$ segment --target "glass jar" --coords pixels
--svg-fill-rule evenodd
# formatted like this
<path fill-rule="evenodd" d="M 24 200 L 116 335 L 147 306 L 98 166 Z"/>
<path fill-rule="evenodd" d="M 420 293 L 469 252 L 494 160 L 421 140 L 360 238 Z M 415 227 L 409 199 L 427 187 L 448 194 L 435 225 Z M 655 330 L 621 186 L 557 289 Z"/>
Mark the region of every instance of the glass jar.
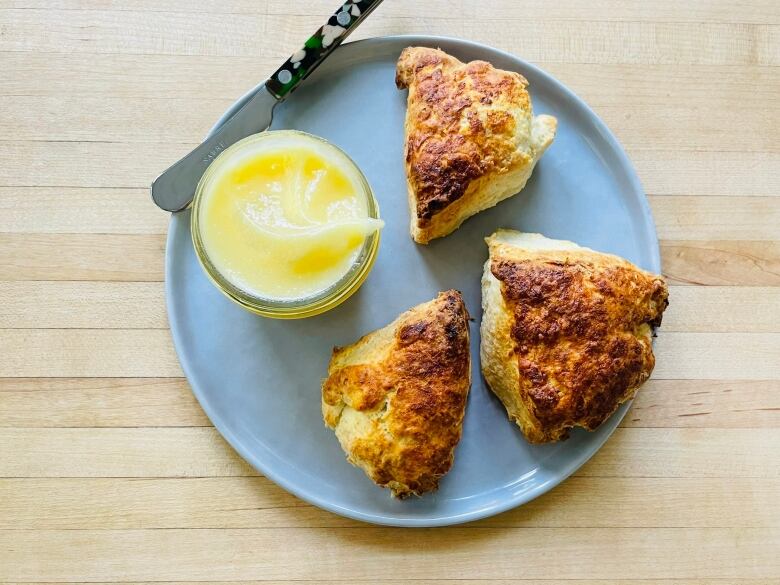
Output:
<path fill-rule="evenodd" d="M 211 163 L 198 184 L 191 208 L 191 234 L 197 257 L 206 274 L 215 286 L 230 299 L 251 312 L 271 318 L 301 318 L 320 314 L 339 305 L 357 291 L 369 274 L 377 255 L 381 229 L 367 235 L 353 263 L 343 276 L 326 288 L 315 294 L 299 298 L 277 298 L 263 297 L 239 287 L 220 271 L 210 258 L 205 245 L 202 231 L 205 194 L 227 164 L 233 161 L 235 156 L 263 141 L 282 141 L 291 137 L 297 140 L 314 141 L 319 149 L 326 148 L 333 157 L 352 171 L 360 187 L 358 195 L 364 197 L 368 218 L 379 219 L 379 208 L 368 181 L 352 159 L 340 149 L 326 140 L 300 131 L 281 130 L 265 132 L 247 137 L 226 149 Z"/>

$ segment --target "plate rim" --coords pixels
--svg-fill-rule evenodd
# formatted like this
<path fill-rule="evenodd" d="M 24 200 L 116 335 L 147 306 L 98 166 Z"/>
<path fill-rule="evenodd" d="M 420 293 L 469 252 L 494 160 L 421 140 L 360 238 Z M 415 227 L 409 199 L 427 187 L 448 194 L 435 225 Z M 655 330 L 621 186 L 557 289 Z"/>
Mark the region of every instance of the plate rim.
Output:
<path fill-rule="evenodd" d="M 335 514 L 371 524 L 412 528 L 439 527 L 465 523 L 493 516 L 525 504 L 554 488 L 569 477 L 598 452 L 612 435 L 634 400 L 625 403 L 611 418 L 617 417 L 614 427 L 595 442 L 592 450 L 582 452 L 573 457 L 557 476 L 549 479 L 518 495 L 511 495 L 495 503 L 461 513 L 432 517 L 411 518 L 369 513 L 344 507 L 319 497 L 314 490 L 308 490 L 271 469 L 252 452 L 212 408 L 206 395 L 193 380 L 197 379 L 189 361 L 180 350 L 184 346 L 177 314 L 173 309 L 173 295 L 171 288 L 173 262 L 171 250 L 180 222 L 174 222 L 176 214 L 172 213 L 169 221 L 165 255 L 165 296 L 169 327 L 177 357 L 193 394 L 214 427 L 235 451 L 258 472 L 301 500 Z M 363 39 L 343 44 L 339 49 L 401 42 L 424 46 L 435 46 L 439 43 L 453 44 L 498 54 L 509 60 L 514 61 L 543 78 L 570 101 L 584 109 L 598 132 L 617 157 L 632 190 L 639 195 L 638 202 L 648 224 L 650 263 L 649 269 L 661 274 L 660 247 L 655 223 L 646 193 L 631 161 L 616 136 L 586 102 L 555 77 L 533 64 L 509 52 L 479 42 L 447 36 L 427 35 L 389 35 Z M 211 135 L 253 95 L 265 85 L 263 80 L 237 99 L 222 115 L 208 132 L 207 137 Z"/>

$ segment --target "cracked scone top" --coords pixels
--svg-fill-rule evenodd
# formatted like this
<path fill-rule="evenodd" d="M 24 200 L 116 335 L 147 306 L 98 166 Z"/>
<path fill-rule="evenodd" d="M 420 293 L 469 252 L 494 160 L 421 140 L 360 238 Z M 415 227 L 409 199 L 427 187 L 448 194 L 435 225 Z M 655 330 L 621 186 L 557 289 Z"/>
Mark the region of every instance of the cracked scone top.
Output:
<path fill-rule="evenodd" d="M 510 230 L 499 230 L 487 239 L 490 254 L 482 278 L 481 368 L 486 381 L 531 443 L 563 440 L 576 425 L 593 431 L 624 402 L 632 398 L 640 385 L 649 378 L 655 363 L 652 345 L 653 328 L 660 325 L 663 312 L 668 304 L 668 289 L 663 277 L 644 271 L 622 258 L 581 247 L 571 242 Z"/>
<path fill-rule="evenodd" d="M 403 50 L 397 63 L 396 83 L 399 88 L 409 88 L 405 128 L 405 158 L 412 238 L 420 244 L 453 232 L 467 218 L 519 192 L 525 185 L 539 159 L 553 141 L 557 125 L 556 118 L 546 115 L 534 116 L 525 78 L 516 72 L 501 70 L 484 61 L 464 63 L 440 50 L 423 47 L 410 47 Z"/>
<path fill-rule="evenodd" d="M 460 293 L 451 289 L 439 294 L 436 299 L 417 306 L 402 314 L 392 323 L 365 336 L 352 345 L 334 350 L 322 391 L 322 407 L 325 424 L 333 429 L 350 462 L 359 467 L 378 485 L 389 488 L 395 496 L 419 495 L 437 488 L 439 479 L 451 468 L 455 448 L 460 439 L 465 406 L 470 384 L 469 317 Z"/>

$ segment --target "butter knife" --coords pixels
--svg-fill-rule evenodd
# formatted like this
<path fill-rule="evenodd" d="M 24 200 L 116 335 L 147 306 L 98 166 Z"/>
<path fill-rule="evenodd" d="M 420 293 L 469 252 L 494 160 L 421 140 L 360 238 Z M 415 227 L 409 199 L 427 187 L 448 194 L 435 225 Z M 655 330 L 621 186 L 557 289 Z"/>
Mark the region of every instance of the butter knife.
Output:
<path fill-rule="evenodd" d="M 212 161 L 226 148 L 249 135 L 267 130 L 271 124 L 274 107 L 288 97 L 383 0 L 348 0 L 305 42 L 303 47 L 294 53 L 236 113 L 232 116 L 213 134 L 187 155 L 161 174 L 151 185 L 152 198 L 156 205 L 166 211 L 175 212 L 185 209 L 192 201 L 199 180 Z"/>

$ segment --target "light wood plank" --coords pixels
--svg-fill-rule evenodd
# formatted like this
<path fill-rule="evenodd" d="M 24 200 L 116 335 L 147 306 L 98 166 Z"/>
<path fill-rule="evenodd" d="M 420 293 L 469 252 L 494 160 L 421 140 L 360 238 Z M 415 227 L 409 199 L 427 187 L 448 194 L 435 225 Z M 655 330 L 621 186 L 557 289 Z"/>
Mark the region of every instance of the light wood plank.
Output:
<path fill-rule="evenodd" d="M 210 423 L 195 399 L 186 380 L 174 378 L 65 378 L 61 379 L 21 378 L 0 378 L 0 426 L 7 427 L 143 427 L 210 426 Z"/>
<path fill-rule="evenodd" d="M 159 281 L 163 281 L 165 236 L 159 235 L 80 234 L 0 234 L 0 246 L 5 252 L 0 258 L 0 280 L 9 281 L 43 280 Z"/>
<path fill-rule="evenodd" d="M 737 64 L 775 65 L 780 59 L 777 49 L 779 28 L 775 25 L 761 24 L 710 24 L 704 23 L 612 22 L 587 18 L 579 20 L 534 20 L 523 17 L 516 20 L 507 18 L 483 19 L 482 15 L 465 19 L 452 17 L 445 11 L 446 17 L 439 19 L 420 18 L 417 14 L 410 17 L 369 20 L 356 34 L 357 38 L 397 34 L 441 34 L 472 40 L 515 52 L 527 60 L 570 63 Z M 294 19 L 284 18 L 279 24 L 284 27 L 278 42 L 293 47 L 319 26 L 321 17 L 300 16 Z M 278 25 L 272 15 L 267 21 L 269 27 Z M 719 36 L 729 35 L 728 40 Z"/>
<path fill-rule="evenodd" d="M 0 329 L 0 355 L 4 356 L 0 363 L 0 377 L 182 377 L 182 372 L 175 354 L 169 332 L 165 330 L 97 329 L 48 329 L 42 330 Z"/>
<path fill-rule="evenodd" d="M 0 232 L 15 233 L 85 233 L 166 234 L 170 215 L 159 210 L 151 201 L 148 189 L 133 188 L 126 189 L 25 187 L 0 187 Z M 672 240 L 740 240 L 763 241 L 780 240 L 780 197 L 723 197 L 706 195 L 692 196 L 677 195 L 673 196 L 649 195 L 649 199 L 660 238 Z M 57 213 L 41 213 L 41 209 L 56 209 Z"/>
<path fill-rule="evenodd" d="M 780 191 L 780 157 L 775 153 L 761 153 L 734 151 L 715 152 L 701 151 L 658 151 L 647 149 L 630 149 L 628 153 L 647 192 L 658 195 L 701 194 L 720 196 L 745 195 L 754 196 L 777 196 Z"/>
<path fill-rule="evenodd" d="M 765 107 L 736 116 L 730 111 L 707 105 L 675 104 L 667 102 L 648 105 L 591 106 L 615 134 L 625 148 L 630 150 L 646 148 L 671 151 L 680 150 L 691 150 L 719 152 L 725 149 L 741 149 L 747 152 L 767 152 L 779 150 L 777 136 L 780 132 L 780 112 Z"/>
<path fill-rule="evenodd" d="M 0 281 L 36 280 L 162 281 L 163 275 L 165 237 L 161 235 L 77 234 L 0 234 L 0 246 L 8 252 L 0 259 Z M 663 273 L 672 284 L 780 287 L 780 241 L 673 241 L 661 241 Z"/>
<path fill-rule="evenodd" d="M 279 58 L 264 58 L 257 56 L 140 55 L 116 53 L 107 54 L 8 52 L 1 57 L 9 75 L 0 77 L 0 95 L 29 96 L 53 96 L 60 95 L 89 97 L 164 98 L 181 100 L 183 96 L 191 96 L 195 101 L 202 98 L 235 100 L 272 73 L 280 63 Z M 763 79 L 765 75 L 758 72 L 772 69 L 763 67 L 748 67 Z"/>
<path fill-rule="evenodd" d="M 153 144 L 161 142 L 178 143 L 196 143 L 202 140 L 215 121 L 224 113 L 236 98 L 195 98 L 184 94 L 176 98 L 162 98 L 148 97 L 138 98 L 94 96 L 59 96 L 45 97 L 31 96 L 21 100 L 14 96 L 0 97 L 0 110 L 6 114 L 0 120 L 0 132 L 6 136 L 12 136 L 17 140 L 42 141 L 77 141 L 122 142 Z"/>
<path fill-rule="evenodd" d="M 214 428 L 207 427 L 183 428 L 0 428 L 1 443 L 10 453 L 23 453 L 24 457 L 0 458 L 0 477 L 177 477 L 242 476 L 257 475 L 224 441 Z M 576 475 L 583 477 L 643 477 L 780 478 L 780 462 L 774 456 L 780 448 L 780 435 L 773 429 L 665 429 L 621 428 Z"/>
<path fill-rule="evenodd" d="M 491 19 L 472 12 L 470 18 L 433 18 L 416 14 L 412 17 L 386 17 L 378 10 L 354 35 L 359 38 L 396 34 L 447 34 L 515 50 L 529 60 L 598 63 L 673 63 L 778 65 L 780 59 L 775 50 L 778 32 L 778 25 L 733 23 L 632 22 L 593 20 L 547 20 L 499 18 Z M 243 14 L 184 12 L 155 12 L 152 19 L 147 12 L 123 10 L 9 10 L 4 11 L 6 20 L 12 24 L 0 41 L 0 51 L 17 51 L 164 54 L 253 55 L 284 58 L 322 24 L 322 16 L 302 14 L 294 18 L 277 15 L 248 18 Z"/>
<path fill-rule="evenodd" d="M 4 142 L 0 153 L 0 186 L 65 187 L 129 188 L 148 189 L 154 179 L 165 169 L 190 151 L 198 144 L 157 144 L 152 148 L 144 145 L 121 143 L 59 142 Z"/>
<path fill-rule="evenodd" d="M 650 196 L 649 199 L 660 239 L 683 241 L 692 240 L 728 240 L 773 241 L 780 240 L 780 197 L 722 197 L 705 195 L 701 196 Z"/>
<path fill-rule="evenodd" d="M 0 187 L 0 232 L 13 233 L 108 233 L 131 234 L 161 234 L 166 233 L 170 215 L 157 208 L 153 203 L 148 189 L 138 189 L 22 187 Z"/>
<path fill-rule="evenodd" d="M 117 328 L 131 329 L 168 328 L 168 323 L 165 311 L 164 284 L 160 282 L 138 282 L 0 281 L 0 328 L 25 329 L 57 329 L 80 328 L 110 329 Z M 670 305 L 664 315 L 662 332 L 780 333 L 780 287 L 696 286 L 671 286 L 670 291 Z"/>
<path fill-rule="evenodd" d="M 165 237 L 160 235 L 34 234 L 0 234 L 0 245 L 9 253 L 0 258 L 0 280 L 11 281 L 43 280 L 162 281 L 163 275 Z M 661 241 L 663 273 L 673 284 L 747 286 L 767 287 L 780 286 L 780 242 L 716 241 Z"/>
<path fill-rule="evenodd" d="M 295 498 L 263 477 L 237 477 L 231 478 L 155 479 L 0 479 L 0 529 L 53 529 L 272 528 L 362 526 L 357 522 L 320 510 Z M 780 480 L 729 479 L 603 478 L 573 477 L 552 491 L 524 506 L 477 523 L 474 527 L 602 527 L 755 528 L 780 526 L 780 508 L 775 505 Z M 663 493 L 663 507 L 657 501 Z"/>
<path fill-rule="evenodd" d="M 0 458 L 0 477 L 174 477 L 237 476 L 256 476 L 256 472 L 233 451 L 213 427 L 189 428 L 105 428 L 16 429 L 0 428 L 0 442 L 6 452 L 24 454 L 24 457 Z"/>
<path fill-rule="evenodd" d="M 661 22 L 744 22 L 760 24 L 780 22 L 780 11 L 771 0 L 751 1 L 717 0 L 683 6 L 673 0 L 661 0 L 650 7 L 640 2 L 626 2 L 618 0 L 601 0 L 585 3 L 575 0 L 561 1 L 549 6 L 531 2 L 518 2 L 510 0 L 500 0 L 492 2 L 491 11 L 484 13 L 485 17 L 523 19 L 578 20 L 592 18 L 595 13 L 603 20 L 619 20 Z M 285 0 L 224 0 L 217 5 L 206 0 L 188 2 L 187 12 L 224 13 L 235 13 L 259 16 L 265 14 L 284 16 L 298 16 L 303 13 L 325 17 L 331 15 L 335 7 L 330 0 L 309 0 L 305 11 Z M 69 0 L 3 0 L 0 4 L 2 8 L 27 8 L 97 10 L 113 9 L 152 12 L 183 11 L 181 3 L 176 0 L 81 0 L 76 8 Z M 427 0 L 426 15 L 433 18 L 454 13 L 469 14 L 470 3 L 465 0 Z M 386 17 L 407 17 L 419 10 L 419 4 L 413 0 L 395 0 L 382 6 L 380 14 Z"/>
<path fill-rule="evenodd" d="M 171 427 L 210 426 L 209 422 L 197 403 L 185 379 L 125 378 L 0 378 L 0 427 Z M 651 379 L 639 392 L 629 412 L 620 424 L 626 427 L 701 428 L 780 428 L 780 381 L 659 380 Z"/>
<path fill-rule="evenodd" d="M 279 46 L 283 33 L 279 28 L 284 18 L 277 17 L 274 21 L 266 17 L 250 18 L 240 14 L 221 13 L 153 12 L 122 10 L 106 10 L 8 9 L 3 11 L 4 20 L 10 24 L 0 43 L 0 51 L 71 52 L 102 53 L 247 55 L 254 54 L 265 57 L 281 57 L 290 51 Z"/>
<path fill-rule="evenodd" d="M 780 381 L 755 381 L 749 382 L 741 380 L 728 381 L 708 380 L 662 380 L 652 379 L 639 390 L 630 410 L 620 424 L 624 427 L 751 428 L 780 428 Z"/>
<path fill-rule="evenodd" d="M 587 464 L 577 472 L 577 476 L 600 477 L 765 477 L 780 477 L 780 461 L 775 456 L 780 448 L 780 435 L 774 430 L 726 429 L 635 429 L 617 429 L 615 436 L 605 444 Z M 736 444 L 726 445 L 727 440 L 734 440 Z"/>
<path fill-rule="evenodd" d="M 700 333 L 683 333 L 667 332 L 660 333 L 655 343 L 656 365 L 653 375 L 658 379 L 747 380 L 780 380 L 780 334 L 726 333 L 722 334 Z"/>
<path fill-rule="evenodd" d="M 680 580 L 674 579 L 644 579 L 638 580 L 628 579 L 612 580 L 614 579 L 597 580 L 567 579 L 564 585 L 725 585 L 724 579 L 709 579 Z M 414 585 L 518 585 L 522 584 L 545 585 L 561 585 L 561 580 L 533 579 L 526 579 L 520 578 L 491 580 L 478 579 L 417 579 L 413 581 Z M 261 581 L 208 581 L 216 585 L 289 585 L 291 581 L 267 580 Z M 375 585 L 379 582 L 383 585 L 409 585 L 410 581 L 406 580 L 386 579 L 379 580 L 375 578 L 371 580 L 351 580 L 347 582 L 351 585 Z M 728 579 L 727 585 L 777 585 L 774 581 L 763 579 L 738 579 Z M 341 585 L 346 582 L 339 580 L 306 580 L 306 585 Z M 198 585 L 204 581 L 157 581 L 162 585 Z M 34 585 L 31 583 L 17 583 L 8 585 Z M 107 582 L 101 583 L 89 582 L 93 585 L 107 585 Z M 36 585 L 54 585 L 51 583 L 45 584 L 36 581 Z M 131 585 L 144 585 L 141 581 Z"/>
<path fill-rule="evenodd" d="M 780 287 L 682 286 L 672 286 L 669 293 L 670 303 L 663 317 L 661 332 L 735 332 L 739 333 L 752 332 L 780 332 Z"/>
<path fill-rule="evenodd" d="M 597 0 L 589 2 L 574 0 L 565 0 L 549 5 L 526 1 L 500 0 L 492 3 L 489 11 L 484 11 L 483 16 L 498 19 L 575 20 L 587 20 L 597 14 L 600 20 L 611 21 L 687 22 L 747 22 L 763 24 L 780 22 L 780 9 L 768 1 L 752 2 L 719 0 L 688 4 L 683 6 L 673 0 L 663 0 L 650 6 L 641 2 L 627 2 L 619 0 Z M 456 11 L 466 15 L 474 5 L 467 0 L 427 0 L 426 9 L 431 15 L 450 16 Z M 413 0 L 396 0 L 383 7 L 381 14 L 385 16 L 404 17 L 417 13 L 420 5 Z M 267 10 L 270 15 L 300 15 L 303 11 L 286 0 L 267 0 Z M 330 15 L 334 9 L 331 0 L 311 0 L 307 5 L 306 14 Z M 244 3 L 248 0 L 231 0 L 231 6 L 234 1 L 245 10 L 249 8 Z M 103 0 L 97 0 L 98 6 Z"/>
<path fill-rule="evenodd" d="M 195 144 L 175 144 L 161 143 L 152 148 L 144 148 L 137 144 L 119 143 L 49 142 L 6 142 L 0 152 L 0 186 L 27 186 L 125 188 L 146 189 L 160 172 L 189 151 Z M 780 153 L 681 151 L 666 151 L 630 149 L 628 153 L 636 167 L 647 191 L 656 195 L 701 194 L 728 196 L 734 194 L 752 196 L 777 196 L 780 191 Z M 104 160 L 112 160 L 112 165 L 105 165 Z M 728 172 L 723 171 L 726 161 Z"/>
<path fill-rule="evenodd" d="M 662 241 L 661 245 L 663 274 L 674 284 L 755 286 L 780 286 L 780 242 L 742 241 Z"/>
<path fill-rule="evenodd" d="M 712 111 L 717 108 L 731 108 L 735 102 L 750 107 L 774 109 L 780 99 L 776 89 L 780 83 L 772 67 L 752 66 L 658 64 L 579 64 L 538 62 L 537 64 L 562 81 L 593 107 L 624 106 L 660 107 L 688 105 L 692 103 L 707 104 L 706 110 Z M 533 85 L 530 90 L 533 97 Z"/>
<path fill-rule="evenodd" d="M 0 331 L 0 354 L 5 356 L 0 363 L 0 377 L 180 377 L 181 373 L 168 331 L 161 330 L 96 329 L 5 329 Z M 661 332 L 656 342 L 656 379 L 747 380 L 780 380 L 780 333 L 707 333 Z"/>
<path fill-rule="evenodd" d="M 152 144 L 163 142 L 187 144 L 200 141 L 211 126 L 230 105 L 234 99 L 195 97 L 184 94 L 177 98 L 142 97 L 137 98 L 94 96 L 30 96 L 21 101 L 17 96 L 0 96 L 0 108 L 5 114 L 0 120 L 0 136 L 13 136 L 14 140 L 35 141 L 86 141 Z M 720 151 L 724 149 L 767 152 L 780 150 L 776 137 L 780 132 L 780 102 L 772 107 L 744 108 L 738 117 L 730 109 L 710 107 L 705 98 L 688 104 L 681 103 L 627 104 L 594 106 L 597 112 L 628 149 L 652 147 L 661 150 L 701 150 Z"/>
<path fill-rule="evenodd" d="M 0 258 L 0 281 L 49 280 L 163 281 L 165 236 L 145 234 L 0 234 L 0 246 L 8 253 Z M 672 284 L 693 285 L 714 285 L 767 287 L 780 286 L 780 241 L 685 241 L 673 240 L 661 242 L 663 272 Z"/>
<path fill-rule="evenodd" d="M 670 578 L 775 578 L 780 575 L 780 560 L 775 552 L 780 545 L 780 529 L 670 529 L 652 528 L 632 529 L 542 528 L 536 529 L 452 528 L 435 532 L 428 530 L 404 531 L 373 527 L 321 530 L 290 529 L 282 531 L 269 529 L 223 530 L 35 531 L 0 531 L 0 579 L 33 581 L 110 580 L 120 577 L 125 580 L 244 579 L 261 575 L 268 579 L 371 579 L 391 562 L 393 579 L 430 578 L 471 579 L 512 578 L 521 566 L 526 578 Z M 555 563 L 548 562 L 551 548 L 555 550 Z"/>
<path fill-rule="evenodd" d="M 0 282 L 0 328 L 11 328 L 15 329 L 32 328 L 42 329 L 49 328 L 89 328 L 162 329 L 168 326 L 165 307 L 164 284 L 157 282 L 88 282 L 26 281 Z"/>
<path fill-rule="evenodd" d="M 0 501 L 0 529 L 120 529 L 143 528 L 264 528 L 356 526 L 360 523 L 320 510 L 296 498 L 263 477 L 236 477 L 230 478 L 156 479 L 20 479 L 0 480 L 0 491 L 4 496 Z"/>
<path fill-rule="evenodd" d="M 54 97 L 111 97 L 167 99 L 180 100 L 187 96 L 196 104 L 203 99 L 233 101 L 275 70 L 279 63 L 278 58 L 261 58 L 257 56 L 156 55 L 58 53 L 7 53 L 2 56 L 5 74 L 0 80 L 0 95 Z M 536 62 L 567 85 L 594 107 L 665 106 L 700 104 L 703 110 L 728 109 L 736 102 L 742 111 L 757 108 L 772 110 L 778 107 L 780 82 L 773 67 L 753 65 L 728 66 L 724 65 L 580 64 Z M 717 78 L 717 91 L 712 90 Z"/>

